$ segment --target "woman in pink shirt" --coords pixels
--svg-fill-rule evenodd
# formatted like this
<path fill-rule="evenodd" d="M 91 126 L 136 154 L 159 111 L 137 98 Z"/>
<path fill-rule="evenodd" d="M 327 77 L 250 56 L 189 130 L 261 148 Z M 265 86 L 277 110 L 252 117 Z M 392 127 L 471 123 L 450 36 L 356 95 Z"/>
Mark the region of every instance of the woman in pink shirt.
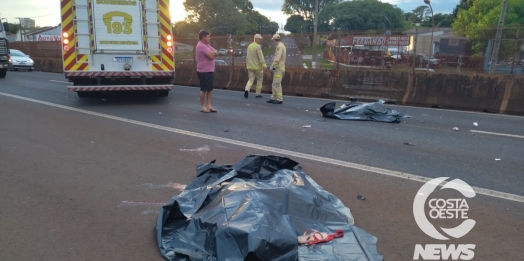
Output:
<path fill-rule="evenodd" d="M 212 96 L 213 84 L 215 65 L 214 59 L 217 54 L 217 50 L 210 46 L 210 42 L 211 36 L 209 32 L 202 29 L 199 33 L 199 41 L 196 47 L 197 73 L 198 77 L 200 81 L 200 98 L 201 112 L 209 113 L 210 112 L 217 112 L 217 110 L 212 107 L 211 102 Z M 205 102 L 207 99 L 207 105 Z"/>

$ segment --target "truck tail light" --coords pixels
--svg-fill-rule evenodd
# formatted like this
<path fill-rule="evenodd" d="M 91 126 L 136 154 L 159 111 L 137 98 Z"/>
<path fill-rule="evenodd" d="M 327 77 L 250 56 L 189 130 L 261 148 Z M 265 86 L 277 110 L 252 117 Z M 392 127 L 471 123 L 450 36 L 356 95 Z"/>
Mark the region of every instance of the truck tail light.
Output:
<path fill-rule="evenodd" d="M 63 50 L 67 52 L 70 48 L 69 47 L 70 40 L 67 38 L 69 38 L 69 34 L 67 32 L 63 32 L 62 36 L 63 38 Z"/>
<path fill-rule="evenodd" d="M 166 37 L 167 41 L 166 44 L 168 47 L 168 51 L 171 52 L 172 52 L 172 48 L 173 44 L 172 39 L 172 35 L 167 35 Z"/>

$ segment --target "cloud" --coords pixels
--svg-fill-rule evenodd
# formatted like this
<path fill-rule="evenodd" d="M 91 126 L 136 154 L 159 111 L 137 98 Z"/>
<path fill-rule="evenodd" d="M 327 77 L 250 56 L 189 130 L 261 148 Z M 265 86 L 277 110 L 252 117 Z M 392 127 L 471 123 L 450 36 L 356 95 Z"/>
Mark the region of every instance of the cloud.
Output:
<path fill-rule="evenodd" d="M 274 21 L 280 24 L 282 23 L 285 24 L 289 16 L 282 13 L 281 9 L 283 4 L 283 0 L 251 0 L 255 10 L 259 11 L 262 14 L 270 18 L 270 20 Z M 404 12 L 410 12 L 420 6 L 426 5 L 423 0 L 381 0 L 385 3 L 389 3 L 398 7 Z M 451 13 L 457 4 L 458 6 L 460 0 L 449 0 L 444 2 L 440 1 L 433 1 L 432 6 L 434 13 Z"/>
<path fill-rule="evenodd" d="M 277 22 L 280 26 L 280 24 L 284 24 L 285 25 L 287 21 L 288 15 L 286 15 L 279 10 L 270 10 L 262 9 L 255 7 L 254 9 L 263 15 L 269 18 L 270 22 L 271 21 Z"/>
<path fill-rule="evenodd" d="M 253 5 L 255 9 L 260 9 L 276 11 L 280 11 L 282 8 L 283 2 L 285 1 L 281 0 L 251 0 L 251 2 Z"/>
<path fill-rule="evenodd" d="M 381 0 L 385 3 L 389 3 L 398 7 L 405 13 L 410 12 L 420 6 L 424 6 L 426 5 L 423 0 Z M 445 1 L 434 1 L 431 3 L 434 13 L 451 13 L 455 7 L 459 4 L 460 0 L 449 0 Z"/>
<path fill-rule="evenodd" d="M 60 2 L 58 1 L 27 0 L 22 1 L 2 1 L 2 8 L 5 12 L 1 13 L 3 17 L 8 19 L 9 23 L 18 23 L 17 17 L 34 19 L 37 26 L 57 26 L 60 22 Z"/>

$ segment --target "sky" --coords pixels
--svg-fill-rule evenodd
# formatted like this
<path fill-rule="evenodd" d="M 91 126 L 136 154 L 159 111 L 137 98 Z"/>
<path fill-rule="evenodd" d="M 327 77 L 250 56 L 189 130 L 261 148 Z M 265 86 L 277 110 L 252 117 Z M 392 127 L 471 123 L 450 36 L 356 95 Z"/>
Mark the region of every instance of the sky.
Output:
<path fill-rule="evenodd" d="M 37 26 L 57 26 L 60 22 L 60 0 L 2 0 L 0 12 L 0 17 L 7 18 L 10 23 L 18 23 L 17 17 L 27 17 L 35 20 Z M 255 10 L 268 17 L 272 20 L 280 24 L 285 25 L 287 18 L 281 11 L 283 0 L 251 0 Z M 434 13 L 451 13 L 460 0 L 432 0 L 432 5 Z M 405 12 L 409 12 L 419 6 L 424 5 L 424 0 L 382 0 L 382 2 L 389 3 L 398 7 Z M 173 21 L 183 20 L 185 16 L 185 11 L 183 7 L 184 0 L 171 0 L 171 15 Z"/>

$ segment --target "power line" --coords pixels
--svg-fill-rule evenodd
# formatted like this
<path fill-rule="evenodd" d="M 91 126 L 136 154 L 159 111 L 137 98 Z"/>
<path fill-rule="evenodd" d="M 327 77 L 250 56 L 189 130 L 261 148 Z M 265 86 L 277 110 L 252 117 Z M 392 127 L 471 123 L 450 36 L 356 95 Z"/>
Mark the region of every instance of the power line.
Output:
<path fill-rule="evenodd" d="M 59 14 L 57 13 L 53 14 L 43 15 L 39 16 L 29 17 L 27 18 L 38 18 L 42 17 L 55 16 L 59 16 Z"/>

